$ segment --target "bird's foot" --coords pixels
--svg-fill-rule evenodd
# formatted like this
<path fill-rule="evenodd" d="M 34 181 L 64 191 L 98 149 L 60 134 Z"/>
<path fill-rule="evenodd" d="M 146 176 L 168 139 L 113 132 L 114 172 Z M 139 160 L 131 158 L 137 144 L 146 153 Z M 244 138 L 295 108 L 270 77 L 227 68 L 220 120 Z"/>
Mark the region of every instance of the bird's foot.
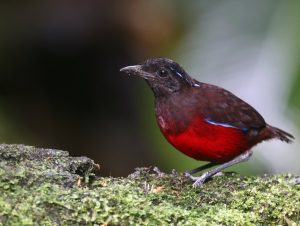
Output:
<path fill-rule="evenodd" d="M 211 174 L 208 172 L 204 173 L 200 176 L 196 177 L 193 176 L 187 172 L 184 175 L 189 178 L 193 181 L 194 181 L 193 185 L 194 189 L 195 187 L 199 187 L 203 185 L 206 180 L 212 177 L 220 176 L 225 175 L 221 172 L 219 172 L 213 175 L 209 175 Z"/>
<path fill-rule="evenodd" d="M 214 177 L 223 176 L 224 174 L 224 173 L 220 171 L 220 172 L 217 173 L 211 176 Z"/>
<path fill-rule="evenodd" d="M 194 181 L 193 185 L 194 189 L 195 187 L 199 187 L 202 186 L 206 179 L 208 178 L 206 173 L 202 174 L 201 176 L 195 177 L 190 174 L 191 173 L 186 172 L 184 175 L 193 181 Z"/>
<path fill-rule="evenodd" d="M 223 176 L 224 174 L 223 172 L 219 172 L 215 174 L 211 175 L 209 172 L 209 171 L 205 173 L 204 172 L 201 176 L 197 177 L 194 177 L 195 181 L 194 179 L 195 183 L 194 181 L 193 186 L 194 188 L 198 187 L 201 187 L 207 179 L 214 177 Z"/>
<path fill-rule="evenodd" d="M 185 171 L 184 176 L 192 180 L 193 181 L 197 180 L 194 178 L 198 178 L 193 176 L 188 172 L 186 172 Z"/>
<path fill-rule="evenodd" d="M 193 186 L 194 188 L 199 187 L 201 187 L 204 183 L 209 177 L 210 176 L 206 173 L 203 173 L 202 175 L 198 177 L 194 177 L 194 181 L 195 181 L 193 184 Z"/>
<path fill-rule="evenodd" d="M 208 171 L 208 172 L 205 173 L 198 177 L 194 177 L 194 179 L 196 179 L 193 185 L 193 187 L 199 187 L 203 185 L 206 181 L 207 180 L 211 178 L 223 176 L 226 174 L 222 172 L 221 171 L 214 174 L 210 174 L 212 173 Z"/>

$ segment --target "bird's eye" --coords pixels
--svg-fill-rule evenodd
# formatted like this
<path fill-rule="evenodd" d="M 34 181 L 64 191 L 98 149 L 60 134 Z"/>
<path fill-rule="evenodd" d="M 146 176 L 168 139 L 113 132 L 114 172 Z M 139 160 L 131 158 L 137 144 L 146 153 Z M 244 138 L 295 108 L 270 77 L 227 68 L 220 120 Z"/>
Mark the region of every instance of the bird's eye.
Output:
<path fill-rule="evenodd" d="M 167 71 L 162 69 L 163 70 L 159 70 L 158 73 L 158 75 L 161 77 L 165 77 L 169 74 L 168 73 Z"/>

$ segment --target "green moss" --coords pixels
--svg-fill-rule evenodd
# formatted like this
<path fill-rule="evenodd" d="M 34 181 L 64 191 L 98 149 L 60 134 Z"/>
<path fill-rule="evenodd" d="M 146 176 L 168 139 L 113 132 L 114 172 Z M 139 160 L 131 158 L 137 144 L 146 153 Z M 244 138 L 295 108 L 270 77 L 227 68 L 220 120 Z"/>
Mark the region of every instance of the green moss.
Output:
<path fill-rule="evenodd" d="M 162 174 L 157 174 L 153 168 L 139 168 L 127 178 L 95 177 L 93 173 L 98 167 L 93 161 L 85 157 L 75 158 L 69 156 L 67 152 L 48 149 L 41 149 L 20 145 L 0 145 L 0 221 L 4 225 L 92 225 L 97 224 L 120 225 L 223 225 L 292 225 L 300 222 L 300 185 L 296 183 L 297 177 L 290 175 L 243 177 L 237 174 L 227 173 L 222 176 L 215 177 L 199 188 L 194 189 L 191 182 L 180 174 L 174 173 L 166 175 Z"/>

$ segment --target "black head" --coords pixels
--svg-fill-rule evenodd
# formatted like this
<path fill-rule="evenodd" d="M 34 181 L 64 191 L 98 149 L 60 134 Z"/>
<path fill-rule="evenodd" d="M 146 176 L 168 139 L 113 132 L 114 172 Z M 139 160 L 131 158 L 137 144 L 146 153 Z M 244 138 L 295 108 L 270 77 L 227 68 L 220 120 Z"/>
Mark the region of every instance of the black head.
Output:
<path fill-rule="evenodd" d="M 194 80 L 181 68 L 179 64 L 169 59 L 163 58 L 155 58 L 146 60 L 143 64 L 125 67 L 120 70 L 121 71 L 131 75 L 136 75 L 141 77 L 145 79 L 153 91 L 156 96 L 166 96 L 192 86 L 195 84 Z"/>

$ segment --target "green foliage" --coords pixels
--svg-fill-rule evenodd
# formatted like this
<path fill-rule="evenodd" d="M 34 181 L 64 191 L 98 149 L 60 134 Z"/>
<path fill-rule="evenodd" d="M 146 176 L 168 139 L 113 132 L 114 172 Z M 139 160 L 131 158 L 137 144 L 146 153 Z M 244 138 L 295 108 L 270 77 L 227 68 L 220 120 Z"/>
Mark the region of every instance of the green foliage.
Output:
<path fill-rule="evenodd" d="M 67 152 L 45 149 L 40 149 L 19 145 L 0 145 L 0 220 L 3 225 L 92 225 L 96 224 L 121 225 L 210 225 L 214 224 L 229 225 L 275 225 L 291 225 L 296 222 L 300 223 L 300 191 L 299 178 L 291 175 L 253 177 L 242 177 L 236 174 L 229 173 L 216 177 L 197 189 L 192 188 L 192 183 L 185 177 L 174 172 L 170 174 L 157 173 L 153 168 L 140 168 L 126 178 L 96 178 L 93 173 L 97 168 L 93 161 L 85 157 L 77 158 L 69 157 Z"/>

